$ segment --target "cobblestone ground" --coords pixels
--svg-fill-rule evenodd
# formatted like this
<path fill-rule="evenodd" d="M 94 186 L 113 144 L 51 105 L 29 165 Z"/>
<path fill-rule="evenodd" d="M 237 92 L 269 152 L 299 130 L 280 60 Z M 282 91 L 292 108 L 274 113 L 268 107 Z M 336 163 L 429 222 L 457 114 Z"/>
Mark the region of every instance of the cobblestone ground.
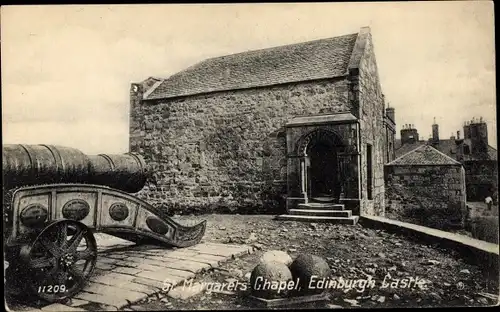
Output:
<path fill-rule="evenodd" d="M 237 282 L 241 285 L 247 283 L 249 274 L 256 264 L 260 256 L 267 250 L 282 250 L 294 257 L 301 253 L 315 254 L 324 257 L 330 265 L 334 277 L 346 279 L 366 279 L 369 275 L 375 280 L 376 285 L 361 292 L 353 289 L 327 289 L 330 299 L 319 307 L 339 308 L 358 307 L 467 306 L 482 306 L 495 304 L 494 299 L 488 299 L 487 294 L 498 294 L 498 276 L 494 277 L 483 274 L 478 266 L 465 263 L 456 252 L 414 242 L 403 237 L 357 225 L 333 225 L 271 220 L 273 216 L 207 215 L 202 217 L 184 216 L 174 218 L 186 224 L 198 221 L 202 218 L 208 221 L 206 234 L 202 244 L 209 243 L 237 245 L 244 244 L 253 247 L 254 252 L 250 254 L 246 253 L 224 262 L 215 268 L 205 270 L 192 277 L 189 281 L 194 285 L 198 283 L 214 283 L 225 284 Z M 158 292 L 120 309 L 125 310 L 236 309 L 252 309 L 260 307 L 248 298 L 248 291 L 241 287 L 232 290 L 216 289 L 212 291 L 198 287 L 188 287 L 181 289 L 182 285 L 167 292 Z M 415 287 L 402 287 L 404 283 L 399 283 L 398 287 L 382 287 L 384 277 L 386 282 L 394 282 L 416 278 L 425 280 L 426 290 Z"/>
<path fill-rule="evenodd" d="M 288 252 L 293 258 L 302 253 L 316 254 L 325 258 L 331 267 L 334 276 L 346 279 L 361 279 L 371 275 L 377 283 L 376 287 L 360 292 L 355 290 L 337 289 L 329 289 L 330 300 L 326 304 L 326 308 L 372 307 L 481 306 L 496 304 L 494 300 L 485 297 L 479 293 L 498 294 L 498 277 L 484 276 L 479 267 L 464 262 L 456 252 L 414 242 L 400 236 L 389 234 L 383 231 L 365 228 L 361 226 L 318 224 L 274 221 L 271 216 L 207 215 L 208 226 L 205 240 L 220 243 L 249 244 L 260 249 L 254 253 L 223 264 L 219 269 L 206 272 L 198 276 L 193 282 L 227 284 L 232 281 L 247 282 L 248 275 L 255 266 L 261 254 L 268 250 L 280 250 Z M 234 291 L 211 292 L 205 291 L 183 300 L 165 295 L 153 296 L 129 308 L 134 310 L 197 309 L 252 309 L 257 307 L 254 302 L 248 299 L 248 292 L 241 289 Z M 382 288 L 381 284 L 387 274 L 390 274 L 390 281 L 417 278 L 426 280 L 427 289 L 411 288 L 403 288 L 401 282 L 398 288 Z M 184 216 L 180 220 L 190 220 L 194 217 Z"/>

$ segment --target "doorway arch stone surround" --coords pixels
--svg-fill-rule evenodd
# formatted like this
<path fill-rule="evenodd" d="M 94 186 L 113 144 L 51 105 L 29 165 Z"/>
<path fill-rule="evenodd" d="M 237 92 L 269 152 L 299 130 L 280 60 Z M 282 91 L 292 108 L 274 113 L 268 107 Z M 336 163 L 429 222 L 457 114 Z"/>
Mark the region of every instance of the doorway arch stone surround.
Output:
<path fill-rule="evenodd" d="M 359 199 L 359 126 L 358 119 L 348 112 L 341 114 L 296 117 L 289 122 L 286 127 L 287 149 L 287 210 L 295 208 L 300 204 L 314 201 L 314 183 L 313 179 L 318 178 L 317 174 L 320 170 L 314 170 L 314 166 L 311 162 L 311 148 L 318 144 L 324 144 L 331 147 L 334 156 L 327 160 L 328 167 L 334 168 L 329 172 L 335 177 L 322 176 L 321 179 L 334 182 L 331 195 L 333 201 L 338 202 L 344 199 Z"/>

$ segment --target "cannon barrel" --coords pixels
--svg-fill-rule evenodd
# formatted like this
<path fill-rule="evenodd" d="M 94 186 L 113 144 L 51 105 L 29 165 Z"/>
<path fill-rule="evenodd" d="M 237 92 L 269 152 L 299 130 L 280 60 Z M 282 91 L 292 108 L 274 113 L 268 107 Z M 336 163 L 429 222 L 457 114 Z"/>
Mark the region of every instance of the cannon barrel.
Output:
<path fill-rule="evenodd" d="M 104 185 L 130 193 L 138 192 L 144 187 L 149 173 L 146 164 L 141 156 L 130 153 L 119 155 L 87 155 L 79 150 L 74 148 L 51 145 L 32 145 L 11 144 L 3 146 L 3 182 L 4 190 L 23 186 L 58 183 L 79 183 Z"/>
<path fill-rule="evenodd" d="M 147 167 L 142 157 L 136 154 L 130 153 L 120 155 L 115 155 L 101 154 L 94 156 L 89 156 L 90 162 L 90 173 L 91 171 L 90 183 L 95 184 L 106 185 L 110 187 L 123 190 L 127 192 L 134 193 L 140 191 L 144 186 L 146 182 L 148 173 L 147 171 Z"/>

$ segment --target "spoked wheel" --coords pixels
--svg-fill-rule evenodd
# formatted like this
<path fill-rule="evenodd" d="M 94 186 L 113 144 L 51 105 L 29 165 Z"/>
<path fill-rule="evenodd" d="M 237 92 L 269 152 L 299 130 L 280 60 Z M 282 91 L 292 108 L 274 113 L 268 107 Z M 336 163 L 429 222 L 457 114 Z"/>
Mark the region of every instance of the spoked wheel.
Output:
<path fill-rule="evenodd" d="M 57 302 L 73 296 L 81 290 L 92 273 L 97 259 L 97 247 L 93 233 L 82 223 L 71 220 L 60 220 L 52 223 L 40 233 L 31 245 L 25 246 L 21 249 L 20 255 L 27 269 L 28 287 L 39 297 L 50 302 Z"/>

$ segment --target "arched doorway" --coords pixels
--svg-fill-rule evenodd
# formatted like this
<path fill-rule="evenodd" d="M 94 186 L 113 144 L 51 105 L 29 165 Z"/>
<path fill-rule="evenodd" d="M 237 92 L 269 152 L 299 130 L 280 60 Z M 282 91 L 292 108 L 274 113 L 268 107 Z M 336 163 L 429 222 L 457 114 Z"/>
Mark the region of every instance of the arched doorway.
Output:
<path fill-rule="evenodd" d="M 309 157 L 308 175 L 309 185 L 308 195 L 311 199 L 320 198 L 329 198 L 338 199 L 340 192 L 340 184 L 338 180 L 338 164 L 337 155 L 335 147 L 332 143 L 322 139 L 321 141 L 313 142 L 308 146 L 307 153 Z"/>
<path fill-rule="evenodd" d="M 295 190 L 300 191 L 299 195 L 307 204 L 309 201 L 326 202 L 339 202 L 345 183 L 344 174 L 346 169 L 345 160 L 345 145 L 342 137 L 336 132 L 330 129 L 315 129 L 302 136 L 297 141 L 296 148 L 297 158 L 290 158 L 290 162 L 296 164 L 296 167 L 289 167 L 292 174 L 288 174 L 288 178 L 294 177 L 293 173 L 296 172 L 298 177 L 295 186 L 291 180 L 288 181 L 291 187 L 298 186 Z"/>

